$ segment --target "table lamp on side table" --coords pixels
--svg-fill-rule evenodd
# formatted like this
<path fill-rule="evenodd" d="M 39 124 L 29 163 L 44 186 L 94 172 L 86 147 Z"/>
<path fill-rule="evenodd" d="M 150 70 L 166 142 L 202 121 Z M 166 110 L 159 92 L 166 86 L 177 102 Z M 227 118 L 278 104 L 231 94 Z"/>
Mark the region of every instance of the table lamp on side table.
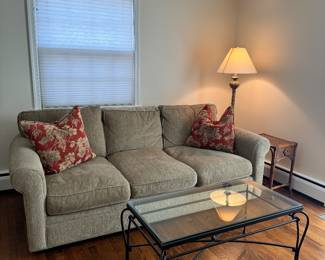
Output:
<path fill-rule="evenodd" d="M 234 110 L 235 103 L 236 89 L 239 87 L 240 83 L 238 80 L 239 79 L 238 74 L 256 74 L 257 72 L 255 67 L 246 49 L 247 48 L 243 48 L 237 47 L 235 48 L 231 48 L 223 61 L 220 66 L 218 70 L 218 73 L 228 74 L 232 74 L 232 80 L 229 84 L 232 90 L 232 94 L 231 105 Z"/>

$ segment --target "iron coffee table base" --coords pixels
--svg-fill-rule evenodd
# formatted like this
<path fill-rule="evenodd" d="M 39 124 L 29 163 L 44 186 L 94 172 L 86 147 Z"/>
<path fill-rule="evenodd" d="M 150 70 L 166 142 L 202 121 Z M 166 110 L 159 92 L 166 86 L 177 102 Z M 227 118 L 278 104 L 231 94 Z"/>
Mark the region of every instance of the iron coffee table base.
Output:
<path fill-rule="evenodd" d="M 194 235 L 187 238 L 173 241 L 169 243 L 162 244 L 157 238 L 146 226 L 146 224 L 141 221 L 141 218 L 138 218 L 127 208 L 121 212 L 121 224 L 125 247 L 125 259 L 128 260 L 131 252 L 133 248 L 138 247 L 151 246 L 160 259 L 163 260 L 175 259 L 193 253 L 198 253 L 194 258 L 204 250 L 218 245 L 231 242 L 240 243 L 247 243 L 279 247 L 291 249 L 294 253 L 294 259 L 298 260 L 300 251 L 302 245 L 309 226 L 309 217 L 305 212 L 299 211 L 288 214 L 289 220 L 263 228 L 249 232 L 246 230 L 246 226 L 255 224 L 275 218 L 269 217 L 265 219 L 261 219 L 254 221 L 250 221 L 244 224 L 234 225 L 233 227 L 222 230 L 222 228 L 215 231 L 211 231 L 197 235 Z M 256 234 L 277 228 L 292 223 L 296 223 L 296 240 L 295 245 L 289 245 L 257 241 L 246 240 L 242 240 L 242 238 L 248 237 Z M 184 244 L 195 243 L 204 243 L 204 245 L 195 247 L 192 249 L 172 255 L 168 255 L 168 249 Z M 130 232 L 133 227 L 140 232 L 147 242 L 146 244 L 132 244 L 130 241 Z M 228 238 L 222 239 L 218 239 L 219 235 L 232 230 L 238 229 L 239 228 L 243 228 L 241 234 Z M 300 235 L 300 220 L 299 215 L 303 215 L 305 217 L 306 221 L 303 233 Z M 125 229 L 124 221 L 126 212 L 128 212 L 127 223 L 127 229 Z"/>

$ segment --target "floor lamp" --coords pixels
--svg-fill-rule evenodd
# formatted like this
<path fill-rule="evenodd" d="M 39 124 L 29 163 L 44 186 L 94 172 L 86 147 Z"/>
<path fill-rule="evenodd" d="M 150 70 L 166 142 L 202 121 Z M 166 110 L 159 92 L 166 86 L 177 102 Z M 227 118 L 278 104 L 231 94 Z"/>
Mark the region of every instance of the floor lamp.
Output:
<path fill-rule="evenodd" d="M 232 80 L 229 84 L 232 90 L 232 94 L 231 105 L 234 110 L 235 104 L 236 91 L 240 84 L 241 83 L 237 80 L 239 79 L 239 74 L 256 74 L 257 72 L 255 67 L 246 49 L 247 48 L 243 48 L 237 47 L 235 48 L 231 48 L 224 59 L 220 66 L 218 70 L 218 73 L 227 74 L 232 74 Z"/>

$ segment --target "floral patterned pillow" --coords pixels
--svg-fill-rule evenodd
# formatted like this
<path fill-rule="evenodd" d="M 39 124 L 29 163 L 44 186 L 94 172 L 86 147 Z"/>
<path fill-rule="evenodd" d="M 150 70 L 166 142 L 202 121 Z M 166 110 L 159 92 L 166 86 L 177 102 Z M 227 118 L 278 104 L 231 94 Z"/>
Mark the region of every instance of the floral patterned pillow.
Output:
<path fill-rule="evenodd" d="M 228 152 L 234 152 L 234 141 L 235 137 L 234 128 L 234 116 L 232 107 L 228 107 L 222 116 L 219 121 L 213 121 L 211 108 L 207 104 L 199 113 L 192 125 L 192 130 L 191 134 L 186 141 L 186 145 L 202 148 L 217 150 Z"/>
<path fill-rule="evenodd" d="M 86 133 L 84 129 L 84 125 L 80 111 L 80 107 L 74 107 L 71 112 L 59 121 L 52 124 L 48 123 L 33 121 L 20 121 L 21 127 L 24 133 L 32 142 L 35 150 L 39 155 L 46 174 L 53 173 L 58 173 L 64 170 L 72 167 L 94 158 L 96 156 L 92 151 Z"/>

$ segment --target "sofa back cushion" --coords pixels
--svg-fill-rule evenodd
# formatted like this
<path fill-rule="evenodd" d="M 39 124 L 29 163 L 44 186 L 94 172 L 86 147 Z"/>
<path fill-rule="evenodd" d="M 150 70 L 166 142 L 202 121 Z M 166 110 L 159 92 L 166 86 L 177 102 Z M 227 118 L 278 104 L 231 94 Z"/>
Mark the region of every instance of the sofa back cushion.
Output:
<path fill-rule="evenodd" d="M 106 156 L 106 150 L 104 132 L 102 121 L 102 116 L 100 107 L 86 107 L 81 109 L 81 113 L 89 143 L 94 153 L 99 156 Z M 71 109 L 47 109 L 43 110 L 28 111 L 22 112 L 18 115 L 18 127 L 21 134 L 23 135 L 23 132 L 20 123 L 21 120 L 36 121 L 51 123 L 59 120 L 65 115 L 71 111 Z"/>
<path fill-rule="evenodd" d="M 103 115 L 107 154 L 111 154 L 117 152 L 136 149 L 147 148 L 158 148 L 162 149 L 162 130 L 160 118 L 160 112 L 158 107 L 148 107 L 109 107 L 103 109 Z"/>
<path fill-rule="evenodd" d="M 190 136 L 192 124 L 198 114 L 205 105 L 206 104 L 199 104 L 197 105 L 168 105 L 158 106 L 161 112 L 161 116 L 163 132 L 163 140 L 164 148 L 184 145 L 187 138 Z M 217 110 L 214 104 L 207 105 L 211 108 L 212 112 L 213 120 L 217 120 L 216 119 Z"/>

